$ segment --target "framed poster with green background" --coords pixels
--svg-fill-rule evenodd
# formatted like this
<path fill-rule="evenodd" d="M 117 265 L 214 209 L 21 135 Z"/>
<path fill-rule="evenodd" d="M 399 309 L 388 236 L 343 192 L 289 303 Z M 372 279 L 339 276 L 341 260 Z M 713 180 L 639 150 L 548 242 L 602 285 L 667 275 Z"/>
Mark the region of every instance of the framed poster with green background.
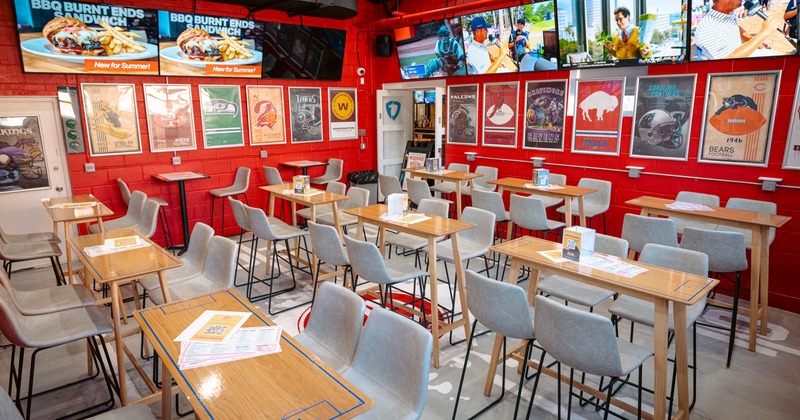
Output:
<path fill-rule="evenodd" d="M 244 139 L 240 87 L 236 85 L 199 85 L 201 116 L 205 148 L 235 147 L 244 145 Z"/>

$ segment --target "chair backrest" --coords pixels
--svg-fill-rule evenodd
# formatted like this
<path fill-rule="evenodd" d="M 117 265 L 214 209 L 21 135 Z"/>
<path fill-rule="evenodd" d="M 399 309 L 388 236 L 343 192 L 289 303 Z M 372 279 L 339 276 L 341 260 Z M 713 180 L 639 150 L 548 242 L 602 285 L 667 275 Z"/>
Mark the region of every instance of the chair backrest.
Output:
<path fill-rule="evenodd" d="M 324 262 L 333 265 L 340 266 L 349 265 L 349 261 L 346 253 L 342 246 L 340 238 L 337 229 L 332 226 L 324 225 L 308 220 L 308 226 L 312 250 L 317 257 Z"/>
<path fill-rule="evenodd" d="M 327 167 L 323 177 L 327 178 L 330 177 L 335 181 L 337 181 L 342 178 L 343 166 L 343 160 L 335 158 L 329 158 Z"/>
<path fill-rule="evenodd" d="M 128 206 L 126 214 L 124 217 L 128 217 L 132 221 L 136 221 L 140 219 L 143 210 L 147 199 L 147 195 L 143 192 L 137 190 L 132 193 Z"/>
<path fill-rule="evenodd" d="M 364 328 L 351 367 L 387 390 L 420 416 L 424 408 L 428 391 L 428 378 L 431 360 L 433 338 L 430 332 L 415 322 L 403 316 L 381 308 L 372 309 Z"/>
<path fill-rule="evenodd" d="M 478 321 L 491 330 L 508 338 L 523 339 L 534 339 L 534 328 L 530 318 L 530 310 L 524 290 L 517 285 L 491 279 L 471 270 L 466 270 L 466 288 L 470 306 L 469 310 Z"/>
<path fill-rule="evenodd" d="M 618 377 L 624 375 L 614 328 L 610 320 L 604 316 L 569 307 L 538 294 L 535 298 L 536 315 L 534 321 L 537 341 L 550 356 L 572 368 L 595 375 Z"/>
<path fill-rule="evenodd" d="M 449 207 L 448 203 L 439 200 L 427 199 L 422 199 L 417 208 L 418 212 L 430 215 L 433 215 L 441 217 L 446 218 L 448 217 Z"/>
<path fill-rule="evenodd" d="M 352 361 L 356 351 L 362 329 L 366 307 L 364 300 L 357 294 L 341 286 L 328 282 L 324 282 L 319 285 L 319 290 L 313 305 L 308 323 L 302 334 L 309 336 L 343 359 L 349 365 Z"/>
<path fill-rule="evenodd" d="M 239 167 L 236 172 L 234 183 L 231 187 L 238 191 L 241 191 L 242 193 L 246 192 L 249 187 L 251 169 L 247 167 Z"/>
<path fill-rule="evenodd" d="M 150 239 L 156 232 L 158 224 L 158 213 L 160 206 L 159 202 L 153 199 L 148 198 L 140 215 L 138 222 L 134 227 L 140 234 Z"/>
<path fill-rule="evenodd" d="M 273 230 L 270 222 L 265 212 L 261 209 L 242 204 L 245 210 L 250 226 L 250 231 L 259 238 L 272 241 L 273 240 L 277 240 L 277 236 Z"/>
<path fill-rule="evenodd" d="M 411 202 L 417 205 L 424 199 L 428 199 L 432 198 L 432 196 L 430 188 L 426 181 L 418 179 L 412 178 L 407 178 L 407 184 L 409 199 Z"/>
<path fill-rule="evenodd" d="M 326 191 L 329 192 L 341 195 L 345 195 L 347 189 L 346 184 L 336 181 L 332 181 L 326 184 Z"/>
<path fill-rule="evenodd" d="M 399 180 L 397 177 L 390 175 L 379 174 L 379 187 L 380 193 L 385 197 L 391 194 L 396 193 L 402 193 L 402 188 Z"/>
<path fill-rule="evenodd" d="M 677 229 L 675 221 L 671 219 L 641 216 L 633 214 L 625 214 L 623 222 L 621 237 L 629 242 L 630 251 L 641 252 L 645 244 L 653 243 L 678 248 L 677 235 Z"/>
<path fill-rule="evenodd" d="M 614 256 L 621 258 L 626 258 L 628 253 L 629 247 L 627 240 L 611 236 L 597 233 L 595 236 L 594 250 L 601 253 Z"/>
<path fill-rule="evenodd" d="M 224 288 L 230 288 L 234 287 L 234 279 L 237 266 L 237 246 L 236 242 L 221 236 L 212 237 L 208 247 L 203 269 L 203 275 L 212 280 Z"/>
<path fill-rule="evenodd" d="M 123 202 L 127 205 L 128 205 L 131 197 L 131 192 L 128 186 L 125 181 L 120 178 L 117 178 L 117 182 L 119 187 Z"/>
<path fill-rule="evenodd" d="M 708 275 L 708 256 L 704 253 L 696 251 L 667 246 L 659 244 L 650 243 L 644 246 L 639 258 L 640 262 L 674 270 L 681 271 L 705 277 Z"/>
<path fill-rule="evenodd" d="M 24 330 L 24 315 L 21 314 L 13 302 L 13 300 L 9 293 L 4 287 L 0 287 L 0 332 L 8 341 L 17 346 L 24 347 L 32 347 L 26 344 L 31 342 Z"/>
<path fill-rule="evenodd" d="M 208 253 L 208 248 L 210 244 L 211 240 L 214 235 L 214 230 L 208 225 L 201 222 L 197 222 L 192 229 L 188 248 L 187 252 L 180 257 L 185 265 L 195 265 L 198 267 L 203 267 Z"/>
<path fill-rule="evenodd" d="M 17 298 L 15 290 L 9 279 L 5 269 L 0 268 L 0 288 L 4 288 L 8 294 L 12 303 L 17 309 L 21 309 L 21 302 Z"/>
<path fill-rule="evenodd" d="M 527 229 L 542 231 L 548 230 L 546 209 L 544 203 L 540 198 L 533 196 L 523 196 L 512 194 L 510 197 L 510 203 L 509 210 L 511 221 L 517 226 Z"/>
<path fill-rule="evenodd" d="M 774 215 L 777 214 L 777 207 L 776 203 L 758 200 L 754 200 L 741 198 L 730 198 L 725 206 L 726 208 L 750 211 Z M 771 227 L 768 232 L 768 244 L 772 243 L 775 237 L 776 229 Z"/>
<path fill-rule="evenodd" d="M 692 203 L 701 204 L 708 206 L 720 207 L 720 200 L 719 196 L 708 194 L 686 191 L 680 191 L 676 197 L 676 201 L 679 201 Z"/>
<path fill-rule="evenodd" d="M 566 175 L 560 174 L 550 173 L 549 176 L 549 184 L 566 185 L 567 183 L 567 179 Z"/>
<path fill-rule="evenodd" d="M 234 199 L 232 196 L 228 196 L 228 200 L 231 206 L 232 211 L 234 218 L 237 223 L 239 227 L 245 231 L 250 231 L 250 222 L 244 207 L 244 204 L 239 200 Z"/>
<path fill-rule="evenodd" d="M 285 183 L 282 179 L 281 175 L 277 168 L 273 167 L 266 166 L 262 166 L 264 172 L 267 185 L 279 185 Z"/>
<path fill-rule="evenodd" d="M 366 189 L 358 187 L 351 187 L 346 194 L 349 198 L 342 203 L 340 210 L 344 210 L 362 207 L 367 206 L 369 202 L 369 197 L 370 191 Z"/>
<path fill-rule="evenodd" d="M 733 272 L 745 270 L 748 266 L 744 234 L 737 232 L 730 232 L 687 227 L 684 231 L 680 245 L 680 249 L 687 249 L 705 253 L 708 257 L 709 271 L 716 272 Z"/>
<path fill-rule="evenodd" d="M 9 420 L 23 420 L 21 413 L 6 392 L 0 392 L 0 419 Z"/>
<path fill-rule="evenodd" d="M 611 191 L 612 185 L 610 181 L 601 180 L 589 178 L 582 178 L 578 184 L 579 187 L 592 188 L 598 190 L 595 192 L 584 196 L 584 204 L 598 207 L 598 211 L 606 211 L 609 209 L 611 200 Z M 578 199 L 573 199 L 576 204 Z"/>
<path fill-rule="evenodd" d="M 452 171 L 469 172 L 470 168 L 469 164 L 455 163 L 453 162 L 448 165 L 447 169 Z"/>
<path fill-rule="evenodd" d="M 494 184 L 488 184 L 488 181 L 492 181 L 497 180 L 498 176 L 498 168 L 494 167 L 484 166 L 478 166 L 475 171 L 476 174 L 481 174 L 485 176 L 474 179 L 474 183 L 479 186 L 486 190 L 490 191 L 494 191 L 498 186 Z"/>
<path fill-rule="evenodd" d="M 477 224 L 476 226 L 459 233 L 459 240 L 470 242 L 474 244 L 488 249 L 494 242 L 495 215 L 488 211 L 469 206 L 462 211 L 461 221 Z"/>
<path fill-rule="evenodd" d="M 347 255 L 354 273 L 365 280 L 375 283 L 382 284 L 389 284 L 393 283 L 390 275 L 387 270 L 383 257 L 377 247 L 374 243 L 357 240 L 346 235 L 344 236 Z"/>
<path fill-rule="evenodd" d="M 481 209 L 494 213 L 497 221 L 503 221 L 507 219 L 507 216 L 504 203 L 502 197 L 498 192 L 492 191 L 484 191 L 476 190 L 472 192 L 472 206 Z"/>

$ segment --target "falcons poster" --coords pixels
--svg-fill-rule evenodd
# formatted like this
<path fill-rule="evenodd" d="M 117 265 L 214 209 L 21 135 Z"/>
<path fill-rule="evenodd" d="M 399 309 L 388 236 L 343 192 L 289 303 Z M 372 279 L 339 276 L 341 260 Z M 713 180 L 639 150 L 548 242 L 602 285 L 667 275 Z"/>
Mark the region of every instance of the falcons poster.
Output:
<path fill-rule="evenodd" d="M 525 112 L 523 148 L 556 151 L 563 151 L 564 126 L 567 85 L 567 80 L 549 80 L 547 81 L 530 81 L 526 82 L 525 99 Z"/>
<path fill-rule="evenodd" d="M 301 88 L 289 87 L 289 102 L 291 121 L 291 135 L 292 143 L 296 143 L 319 142 L 323 140 L 322 129 L 322 109 L 321 88 Z"/>
<path fill-rule="evenodd" d="M 691 120 L 694 99 L 696 74 L 689 75 L 643 76 L 637 77 L 635 108 L 633 122 L 630 156 L 635 157 L 672 160 L 687 160 Z"/>
<path fill-rule="evenodd" d="M 194 122 L 191 89 L 190 85 L 156 84 L 144 84 L 145 106 L 146 110 L 151 152 L 165 152 L 196 149 Z"/>
<path fill-rule="evenodd" d="M 518 90 L 519 82 L 507 82 L 505 83 L 494 83 L 484 84 L 483 125 L 483 146 L 516 148 Z"/>
<path fill-rule="evenodd" d="M 706 105 L 703 116 L 703 124 L 700 139 L 701 143 L 698 162 L 731 164 L 766 167 L 768 162 L 769 147 L 777 98 L 777 90 L 780 80 L 780 71 L 766 71 L 760 72 L 709 74 L 706 93 Z"/>
<path fill-rule="evenodd" d="M 581 153 L 611 155 L 618 155 L 621 131 L 622 107 L 622 101 L 625 88 L 625 77 L 621 78 L 576 80 L 576 92 L 573 125 L 573 135 L 572 149 L 573 153 Z"/>
<path fill-rule="evenodd" d="M 447 144 L 460 144 L 477 146 L 477 109 L 478 87 L 477 83 L 470 85 L 456 85 L 448 86 L 448 115 Z"/>
<path fill-rule="evenodd" d="M 250 141 L 250 145 L 286 144 L 283 91 L 281 86 L 247 86 L 248 119 L 249 123 Z"/>

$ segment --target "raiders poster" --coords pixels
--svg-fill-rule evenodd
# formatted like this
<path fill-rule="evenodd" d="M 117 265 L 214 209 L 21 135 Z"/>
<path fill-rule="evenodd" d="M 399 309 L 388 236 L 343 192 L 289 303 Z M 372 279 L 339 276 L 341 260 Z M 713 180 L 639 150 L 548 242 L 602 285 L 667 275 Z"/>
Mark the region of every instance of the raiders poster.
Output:
<path fill-rule="evenodd" d="M 477 109 L 478 87 L 477 83 L 472 85 L 458 85 L 448 86 L 448 117 L 447 144 L 477 145 Z"/>
<path fill-rule="evenodd" d="M 554 151 L 563 151 L 564 127 L 567 81 L 567 80 L 530 81 L 526 82 L 525 99 L 525 108 L 523 148 Z"/>
<path fill-rule="evenodd" d="M 322 135 L 322 111 L 321 88 L 305 88 L 289 87 L 289 101 L 291 120 L 291 135 L 292 143 L 319 142 L 323 140 Z"/>

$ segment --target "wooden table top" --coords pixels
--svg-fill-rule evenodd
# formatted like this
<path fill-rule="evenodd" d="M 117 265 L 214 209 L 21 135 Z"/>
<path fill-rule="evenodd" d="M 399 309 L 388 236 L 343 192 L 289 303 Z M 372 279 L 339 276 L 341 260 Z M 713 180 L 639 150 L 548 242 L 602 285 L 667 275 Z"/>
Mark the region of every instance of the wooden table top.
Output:
<path fill-rule="evenodd" d="M 563 188 L 548 188 L 525 186 L 532 185 L 534 181 L 524 179 L 509 177 L 496 180 L 487 181 L 488 184 L 497 185 L 506 189 L 532 193 L 533 194 L 543 194 L 563 196 L 576 197 L 584 196 L 596 192 L 596 189 L 567 185 L 557 185 Z"/>
<path fill-rule="evenodd" d="M 176 172 L 157 174 L 153 174 L 151 175 L 154 179 L 165 182 L 176 182 L 181 181 L 201 179 L 205 179 L 210 178 L 210 175 L 205 174 L 196 172 L 186 171 L 188 172 Z"/>
<path fill-rule="evenodd" d="M 719 207 L 709 206 L 713 211 L 698 211 L 675 209 L 671 209 L 665 206 L 677 201 L 674 199 L 665 199 L 647 196 L 643 196 L 638 198 L 626 201 L 628 205 L 646 208 L 652 210 L 664 212 L 666 215 L 673 214 L 683 214 L 698 217 L 703 217 L 719 221 L 725 221 L 778 228 L 782 226 L 792 218 L 788 216 L 774 215 L 763 213 Z"/>
<path fill-rule="evenodd" d="M 282 352 L 274 354 L 180 371 L 177 366 L 181 343 L 173 341 L 185 328 L 206 310 L 249 312 L 253 313 L 243 326 L 248 328 L 275 324 L 231 289 L 187 300 L 145 309 L 135 313 L 135 317 L 147 337 L 166 364 L 200 418 L 221 419 L 272 419 L 327 418 L 348 419 L 369 409 L 374 404 L 369 398 L 283 331 L 281 339 Z"/>
<path fill-rule="evenodd" d="M 538 253 L 542 251 L 561 249 L 562 244 L 526 236 L 492 246 L 491 250 L 546 267 L 546 271 L 564 275 L 570 278 L 580 277 L 583 282 L 604 288 L 619 291 L 625 294 L 646 299 L 656 297 L 664 298 L 670 301 L 689 305 L 695 303 L 711 290 L 719 281 L 717 280 L 625 259 L 619 259 L 630 264 L 646 268 L 648 271 L 638 274 L 632 278 L 628 278 L 592 268 L 570 261 L 557 263 Z"/>
<path fill-rule="evenodd" d="M 381 218 L 388 210 L 388 206 L 381 204 L 373 204 L 375 205 L 366 206 L 353 209 L 344 210 L 344 213 L 359 217 L 368 222 L 373 224 L 387 226 L 421 237 L 438 237 L 466 230 L 476 226 L 475 224 L 458 220 L 429 215 L 429 219 L 419 222 L 411 224 L 407 224 Z"/>
<path fill-rule="evenodd" d="M 477 178 L 483 177 L 485 175 L 475 173 L 443 169 L 438 172 L 427 172 L 424 167 L 417 167 L 415 168 L 407 168 L 402 171 L 407 172 L 414 176 L 418 176 L 423 178 L 427 178 L 440 180 L 461 181 L 468 181 Z"/>
<path fill-rule="evenodd" d="M 324 166 L 329 164 L 326 162 L 315 161 L 307 160 L 299 160 L 297 161 L 293 161 L 283 162 L 279 163 L 284 166 L 296 168 L 304 168 L 318 166 Z"/>
<path fill-rule="evenodd" d="M 99 283 L 104 283 L 141 277 L 145 275 L 176 267 L 183 266 L 182 261 L 133 229 L 119 229 L 121 230 L 110 231 L 70 238 L 69 242 L 93 277 Z M 93 257 L 90 257 L 83 248 L 102 245 L 106 239 L 137 235 L 149 242 L 150 246 Z"/>
<path fill-rule="evenodd" d="M 48 214 L 54 222 L 78 222 L 84 220 L 93 220 L 102 217 L 113 215 L 115 213 L 111 210 L 90 193 L 86 195 L 81 195 L 62 197 L 56 197 L 42 200 L 43 205 Z M 70 207 L 53 207 L 53 206 L 74 204 L 72 203 L 95 203 L 93 205 Z"/>
<path fill-rule="evenodd" d="M 325 191 L 312 195 L 294 194 L 294 185 L 290 183 L 281 184 L 258 187 L 261 189 L 267 191 L 275 196 L 307 206 L 326 204 L 347 200 L 348 196 Z M 292 191 L 287 193 L 283 191 Z"/>

